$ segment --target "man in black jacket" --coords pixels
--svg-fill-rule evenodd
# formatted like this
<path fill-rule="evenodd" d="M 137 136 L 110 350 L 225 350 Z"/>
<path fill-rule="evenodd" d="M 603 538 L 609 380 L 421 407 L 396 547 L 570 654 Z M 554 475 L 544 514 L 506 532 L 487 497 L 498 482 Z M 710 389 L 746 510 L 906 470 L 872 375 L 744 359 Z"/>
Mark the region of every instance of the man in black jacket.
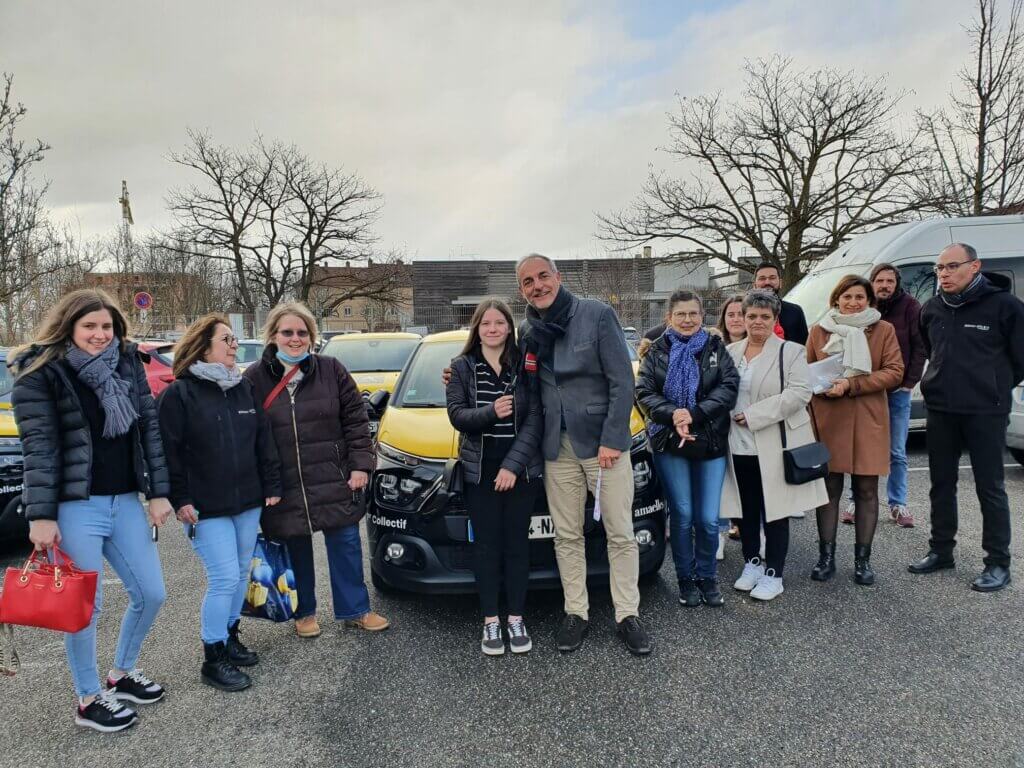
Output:
<path fill-rule="evenodd" d="M 930 363 L 921 382 L 927 413 L 932 532 L 928 556 L 908 567 L 911 573 L 927 573 L 954 567 L 953 551 L 956 543 L 958 466 L 963 447 L 968 449 L 983 519 L 984 572 L 971 584 L 974 590 L 984 592 L 998 591 L 1010 583 L 1010 525 L 1008 500 L 1004 485 L 1003 454 L 1013 387 L 1024 377 L 1024 304 L 1008 291 L 1008 281 L 1000 275 L 981 273 L 981 263 L 973 246 L 955 242 L 940 253 L 935 269 L 941 291 L 923 306 L 920 329 Z"/>
<path fill-rule="evenodd" d="M 806 345 L 808 337 L 808 326 L 802 309 L 799 305 L 781 300 L 782 308 L 779 318 L 779 323 L 783 330 L 784 340 Z M 777 266 L 769 262 L 763 262 L 757 266 L 754 275 L 754 288 L 760 290 L 768 290 L 773 292 L 781 298 L 781 277 Z"/>

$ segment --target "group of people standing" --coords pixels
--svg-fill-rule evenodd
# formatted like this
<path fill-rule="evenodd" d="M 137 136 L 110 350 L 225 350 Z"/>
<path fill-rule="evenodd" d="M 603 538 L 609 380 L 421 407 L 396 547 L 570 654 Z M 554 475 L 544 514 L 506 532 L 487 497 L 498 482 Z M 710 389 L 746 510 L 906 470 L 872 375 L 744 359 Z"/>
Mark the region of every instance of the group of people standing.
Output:
<path fill-rule="evenodd" d="M 200 612 L 200 634 L 203 646 L 202 681 L 224 691 L 239 691 L 252 685 L 246 669 L 260 660 L 240 639 L 239 622 L 258 530 L 288 546 L 298 594 L 295 628 L 301 638 L 318 636 L 311 535 L 322 530 L 326 542 L 335 619 L 370 632 L 386 629 L 389 621 L 371 610 L 366 590 L 358 523 L 365 509 L 358 498 L 375 464 L 364 403 L 350 375 L 336 360 L 311 353 L 317 334 L 315 318 L 302 303 L 283 304 L 271 311 L 264 329 L 266 347 L 262 360 L 241 373 L 236 360 L 238 342 L 226 317 L 214 314 L 194 322 L 175 348 L 174 381 L 155 402 L 146 381 L 142 351 L 128 339 L 125 317 L 104 291 L 87 289 L 70 292 L 54 307 L 33 342 L 12 352 L 13 408 L 24 450 L 23 505 L 37 549 L 58 547 L 82 569 L 99 571 L 105 558 L 123 582 L 129 598 L 111 670 L 101 684 L 97 668 L 96 627 L 102 603 L 102 584 L 98 584 L 92 621 L 86 629 L 66 636 L 66 651 L 78 701 L 75 723 L 103 732 L 121 731 L 138 721 L 137 707 L 163 700 L 166 690 L 136 668 L 142 645 L 166 597 L 155 533 L 173 514 L 181 522 L 206 573 L 207 585 Z"/>
<path fill-rule="evenodd" d="M 584 529 L 588 492 L 606 532 L 611 593 L 618 633 L 631 654 L 650 654 L 651 638 L 639 615 L 639 553 L 633 530 L 630 414 L 635 401 L 644 415 L 653 459 L 669 505 L 671 544 L 682 606 L 723 606 L 716 566 L 722 520 L 738 520 L 745 567 L 733 587 L 765 602 L 782 593 L 791 518 L 816 509 L 820 555 L 810 577 L 820 582 L 834 577 L 838 520 L 855 526 L 854 581 L 872 585 L 871 548 L 879 513 L 878 477 L 888 475 L 889 514 L 900 527 L 914 526 L 906 501 L 906 445 L 910 392 L 920 377 L 927 407 L 932 529 L 929 553 L 908 570 L 924 574 L 954 566 L 958 462 L 964 446 L 970 452 L 984 523 L 985 569 L 971 587 L 992 592 L 1009 584 L 1010 523 L 1001 462 L 1012 387 L 1024 377 L 1024 306 L 995 275 L 984 275 L 973 247 L 955 243 L 938 255 L 938 294 L 922 308 L 901 289 L 898 268 L 880 263 L 868 279 L 846 275 L 832 291 L 828 313 L 809 331 L 800 308 L 779 299 L 780 275 L 774 264 L 758 267 L 753 291 L 726 300 L 717 330 L 707 329 L 700 296 L 684 290 L 671 295 L 664 327 L 651 330 L 636 379 L 618 318 L 608 305 L 571 294 L 551 258 L 531 253 L 515 265 L 519 289 L 529 306 L 518 336 L 508 306 L 490 298 L 477 307 L 463 354 L 445 372 L 449 418 L 457 430 L 483 622 L 481 650 L 490 655 L 528 652 L 533 645 L 524 618 L 529 569 L 528 528 L 542 486 L 555 529 L 555 550 L 566 610 L 555 643 L 563 653 L 580 649 L 590 626 Z M 13 404 L 24 452 L 24 508 L 37 549 L 59 547 L 83 569 L 100 570 L 106 558 L 130 596 L 112 667 L 102 684 L 97 669 L 96 630 L 103 590 L 98 586 L 92 624 L 65 639 L 77 700 L 76 723 L 109 733 L 135 724 L 136 706 L 161 700 L 166 691 L 136 668 L 141 646 L 166 596 L 153 528 L 177 516 L 206 572 L 208 585 L 200 613 L 203 682 L 228 692 L 247 688 L 258 657 L 240 639 L 239 620 L 257 531 L 288 544 L 298 591 L 295 630 L 304 639 L 318 636 L 311 535 L 325 533 L 335 619 L 369 632 L 388 628 L 388 620 L 372 611 L 365 585 L 358 525 L 374 457 L 365 406 L 351 376 L 337 360 L 312 353 L 318 331 L 314 316 L 299 302 L 277 306 L 267 317 L 264 358 L 242 373 L 236 363 L 237 341 L 225 316 L 209 314 L 192 325 L 175 348 L 174 382 L 156 403 L 147 385 L 140 352 L 117 305 L 101 290 L 80 290 L 67 294 L 52 310 L 33 342 L 12 352 Z M 823 441 L 830 455 L 827 477 L 797 484 L 787 481 L 785 451 Z M 813 391 L 810 363 L 837 356 L 843 373 L 822 391 Z M 852 509 L 841 511 L 845 475 L 851 475 Z M 504 627 L 499 615 L 502 586 L 507 610 Z"/>

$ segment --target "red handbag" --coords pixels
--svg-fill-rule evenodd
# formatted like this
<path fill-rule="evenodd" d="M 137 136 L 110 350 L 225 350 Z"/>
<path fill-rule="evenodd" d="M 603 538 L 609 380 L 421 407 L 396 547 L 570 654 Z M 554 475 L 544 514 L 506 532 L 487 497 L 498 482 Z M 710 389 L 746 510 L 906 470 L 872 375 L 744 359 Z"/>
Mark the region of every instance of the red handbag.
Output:
<path fill-rule="evenodd" d="M 71 633 L 77 632 L 88 626 L 93 614 L 98 572 L 80 570 L 65 553 L 54 547 L 54 560 L 61 559 L 62 563 L 49 563 L 40 551 L 35 551 L 22 568 L 8 567 L 5 574 L 3 590 L 0 594 L 0 623 L 35 627 Z"/>

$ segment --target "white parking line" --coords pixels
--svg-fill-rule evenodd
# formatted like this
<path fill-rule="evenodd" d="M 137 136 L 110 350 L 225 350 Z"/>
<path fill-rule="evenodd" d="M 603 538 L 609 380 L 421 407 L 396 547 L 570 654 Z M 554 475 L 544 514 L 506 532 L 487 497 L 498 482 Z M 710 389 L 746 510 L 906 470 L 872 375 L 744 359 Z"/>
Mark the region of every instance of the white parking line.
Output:
<path fill-rule="evenodd" d="M 929 467 L 914 467 L 908 469 L 908 472 L 924 471 L 928 471 Z M 1013 462 L 1015 463 L 1008 463 L 1003 465 L 1004 468 L 1020 467 L 1019 463 Z M 972 465 L 960 465 L 959 470 L 970 469 Z"/>

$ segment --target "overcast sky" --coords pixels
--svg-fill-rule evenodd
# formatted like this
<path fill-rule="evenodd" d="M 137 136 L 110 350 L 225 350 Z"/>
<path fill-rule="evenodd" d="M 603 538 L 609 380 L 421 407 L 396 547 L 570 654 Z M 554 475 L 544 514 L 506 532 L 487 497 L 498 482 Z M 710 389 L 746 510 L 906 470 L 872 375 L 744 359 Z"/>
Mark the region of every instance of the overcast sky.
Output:
<path fill-rule="evenodd" d="M 359 174 L 386 198 L 378 230 L 384 247 L 402 248 L 411 258 L 513 258 L 533 250 L 561 257 L 598 254 L 595 212 L 619 210 L 635 196 L 650 165 L 671 167 L 657 147 L 666 141 L 666 112 L 673 109 L 675 96 L 738 90 L 743 58 L 785 53 L 805 67 L 834 66 L 884 76 L 892 89 L 911 89 L 906 108 L 941 104 L 967 51 L 963 25 L 969 23 L 975 4 L 966 0 L 682 0 L 658 2 L 458 2 L 454 0 L 277 2 L 221 0 L 150 2 L 1 0 L 0 5 L 0 69 L 14 74 L 16 95 L 30 110 L 22 136 L 42 138 L 52 146 L 41 172 L 51 183 L 48 202 L 58 216 L 72 218 L 86 237 L 107 233 L 119 223 L 120 180 L 127 179 L 138 234 L 170 225 L 164 202 L 167 190 L 188 180 L 166 157 L 184 145 L 186 127 L 208 130 L 219 143 L 243 146 L 257 134 L 296 143 L 312 157 Z"/>

